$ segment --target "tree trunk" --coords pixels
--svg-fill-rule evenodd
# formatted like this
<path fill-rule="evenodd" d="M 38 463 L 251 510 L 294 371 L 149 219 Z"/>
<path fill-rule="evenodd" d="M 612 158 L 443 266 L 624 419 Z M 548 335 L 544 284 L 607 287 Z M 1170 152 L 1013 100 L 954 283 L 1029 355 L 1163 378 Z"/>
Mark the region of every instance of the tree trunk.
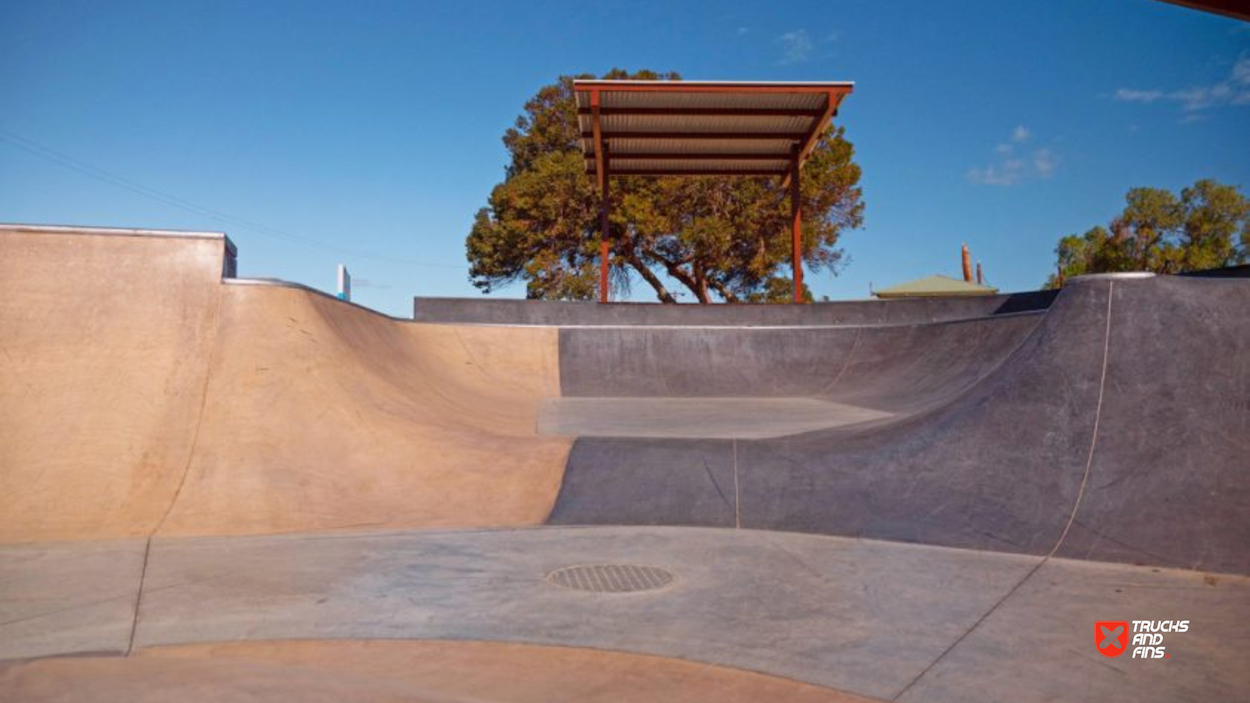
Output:
<path fill-rule="evenodd" d="M 628 262 L 656 292 L 659 299 L 662 303 L 669 304 L 674 304 L 677 302 L 675 298 L 667 289 L 659 277 L 643 262 L 642 262 L 631 248 L 627 257 Z"/>
<path fill-rule="evenodd" d="M 726 302 L 733 303 L 739 302 L 738 299 L 722 282 L 713 279 L 708 282 L 716 292 L 721 295 Z"/>
<path fill-rule="evenodd" d="M 687 288 L 697 297 L 702 304 L 708 302 L 707 297 L 706 290 L 704 290 L 701 298 L 699 287 L 695 281 L 689 273 L 682 269 L 680 265 L 665 258 L 652 250 L 643 251 L 649 258 L 653 259 L 662 265 L 668 274 Z"/>
<path fill-rule="evenodd" d="M 694 290 L 700 304 L 707 304 L 711 302 L 706 278 L 703 269 L 692 262 L 691 267 L 692 277 L 695 285 Z"/>

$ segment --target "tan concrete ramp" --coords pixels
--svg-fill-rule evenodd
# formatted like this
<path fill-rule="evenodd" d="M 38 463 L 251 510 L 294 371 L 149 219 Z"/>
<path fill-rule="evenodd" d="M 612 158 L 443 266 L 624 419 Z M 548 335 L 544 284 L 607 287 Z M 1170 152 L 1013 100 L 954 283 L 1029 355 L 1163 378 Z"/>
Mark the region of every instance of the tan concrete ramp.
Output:
<path fill-rule="evenodd" d="M 214 355 L 200 433 L 184 488 L 161 534 L 234 534 L 373 527 L 489 526 L 539 524 L 545 519 L 557 493 L 570 439 L 534 436 L 539 398 L 558 395 L 554 329 L 479 328 L 406 324 L 296 288 L 231 284 L 223 287 L 219 351 Z"/>
<path fill-rule="evenodd" d="M 169 236 L 105 235 L 6 228 L 0 234 L 0 458 L 0 542 L 141 535 L 154 529 L 170 504 L 189 461 L 215 334 L 225 240 L 222 235 Z"/>
<path fill-rule="evenodd" d="M 538 524 L 547 516 L 559 486 L 570 439 L 535 435 L 539 401 L 559 394 L 555 330 L 420 325 L 393 319 L 298 287 L 222 282 L 227 241 L 221 234 L 151 233 L 0 226 L 0 514 L 0 543 L 62 539 L 95 539 L 167 534 L 260 533 L 362 527 L 494 526 Z"/>

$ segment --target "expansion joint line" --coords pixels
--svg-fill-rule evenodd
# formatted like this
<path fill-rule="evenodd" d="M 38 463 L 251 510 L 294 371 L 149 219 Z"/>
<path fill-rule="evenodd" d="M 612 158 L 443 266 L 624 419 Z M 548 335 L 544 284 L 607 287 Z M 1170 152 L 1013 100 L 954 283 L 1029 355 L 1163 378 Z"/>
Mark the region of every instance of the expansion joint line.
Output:
<path fill-rule="evenodd" d="M 133 651 L 135 644 L 153 539 L 167 521 L 180 497 L 186 483 L 197 449 L 209 392 L 209 383 L 220 335 L 221 309 L 224 291 L 219 289 L 209 328 L 212 335 L 200 390 L 200 401 L 195 420 L 194 428 L 182 472 L 174 493 L 158 521 L 146 537 L 144 554 L 138 588 L 135 599 L 134 612 L 125 656 L 129 657 Z"/>
<path fill-rule="evenodd" d="M 740 500 L 739 479 L 737 445 L 737 437 L 731 439 L 735 499 L 734 503 L 735 511 L 735 528 L 740 530 L 741 526 Z"/>
<path fill-rule="evenodd" d="M 856 326 L 852 344 L 841 367 L 835 376 L 824 389 L 824 393 L 827 394 L 835 387 L 851 365 L 859 345 L 861 333 L 862 335 L 863 326 Z"/>
<path fill-rule="evenodd" d="M 1068 519 L 1062 532 L 1048 553 L 1028 570 L 1018 581 L 965 631 L 890 700 L 898 701 L 951 652 L 955 649 L 992 614 L 1027 582 L 1058 552 L 1066 538 L 1075 519 L 1085 493 L 1091 473 L 1096 447 L 1104 395 L 1106 376 L 1108 367 L 1114 281 L 1108 282 L 1102 359 L 1091 439 L 1081 482 Z"/>

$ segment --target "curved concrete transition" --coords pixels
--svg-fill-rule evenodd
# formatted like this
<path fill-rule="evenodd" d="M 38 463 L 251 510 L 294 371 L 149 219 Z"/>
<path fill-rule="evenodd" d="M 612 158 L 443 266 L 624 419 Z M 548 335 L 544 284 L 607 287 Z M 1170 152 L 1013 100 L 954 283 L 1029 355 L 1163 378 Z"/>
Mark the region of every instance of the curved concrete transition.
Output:
<path fill-rule="evenodd" d="M 495 526 L 540 524 L 551 510 L 570 440 L 535 435 L 539 401 L 559 393 L 555 330 L 408 325 L 297 287 L 222 283 L 223 236 L 130 236 L 0 228 L 0 357 L 0 467 L 0 542 L 124 537 L 159 534 L 237 534 L 361 527 Z"/>
<path fill-rule="evenodd" d="M 233 247 L 222 234 L 0 226 L 0 700 L 392 700 L 396 701 L 709 700 L 883 701 L 1243 700 L 1250 696 L 1250 477 L 1250 281 L 1177 277 L 1077 279 L 1062 291 L 968 300 L 703 307 L 417 300 L 417 321 L 390 318 L 291 283 L 233 278 Z M 1163 635 L 1166 658 L 1106 657 L 1088 635 L 1099 621 L 1188 620 L 1188 631 Z M 580 574 L 571 588 L 552 574 Z"/>
<path fill-rule="evenodd" d="M 748 423 L 735 440 L 717 422 L 715 435 L 677 439 L 583 436 L 574 446 L 552 522 L 560 524 L 701 524 L 813 532 L 1042 555 L 1052 553 L 1091 559 L 1250 574 L 1250 482 L 1246 473 L 1250 434 L 1250 281 L 1162 277 L 1148 279 L 1075 281 L 1046 312 L 941 324 L 825 329 L 574 329 L 561 331 L 562 385 L 568 395 L 722 396 L 731 388 L 759 388 L 764 396 L 813 396 L 857 408 L 890 413 L 887 418 L 756 440 Z"/>

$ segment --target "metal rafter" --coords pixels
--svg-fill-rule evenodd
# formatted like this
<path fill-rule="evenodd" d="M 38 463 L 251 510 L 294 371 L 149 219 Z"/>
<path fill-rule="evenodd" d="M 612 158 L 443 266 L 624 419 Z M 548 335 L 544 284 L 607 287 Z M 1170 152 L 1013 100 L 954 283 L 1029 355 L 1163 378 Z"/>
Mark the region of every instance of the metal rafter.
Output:
<path fill-rule="evenodd" d="M 763 152 L 731 153 L 647 152 L 618 152 L 612 153 L 612 158 L 618 161 L 625 160 L 695 160 L 724 161 L 743 160 L 766 161 L 789 161 L 791 155 L 787 152 L 773 153 Z M 596 154 L 586 154 L 586 160 L 592 161 L 596 158 Z"/>
<path fill-rule="evenodd" d="M 673 107 L 601 107 L 600 114 L 606 116 L 702 116 L 767 117 L 807 117 L 820 118 L 824 111 L 819 109 L 772 109 Z M 593 111 L 589 108 L 578 108 L 578 115 L 591 115 Z"/>

